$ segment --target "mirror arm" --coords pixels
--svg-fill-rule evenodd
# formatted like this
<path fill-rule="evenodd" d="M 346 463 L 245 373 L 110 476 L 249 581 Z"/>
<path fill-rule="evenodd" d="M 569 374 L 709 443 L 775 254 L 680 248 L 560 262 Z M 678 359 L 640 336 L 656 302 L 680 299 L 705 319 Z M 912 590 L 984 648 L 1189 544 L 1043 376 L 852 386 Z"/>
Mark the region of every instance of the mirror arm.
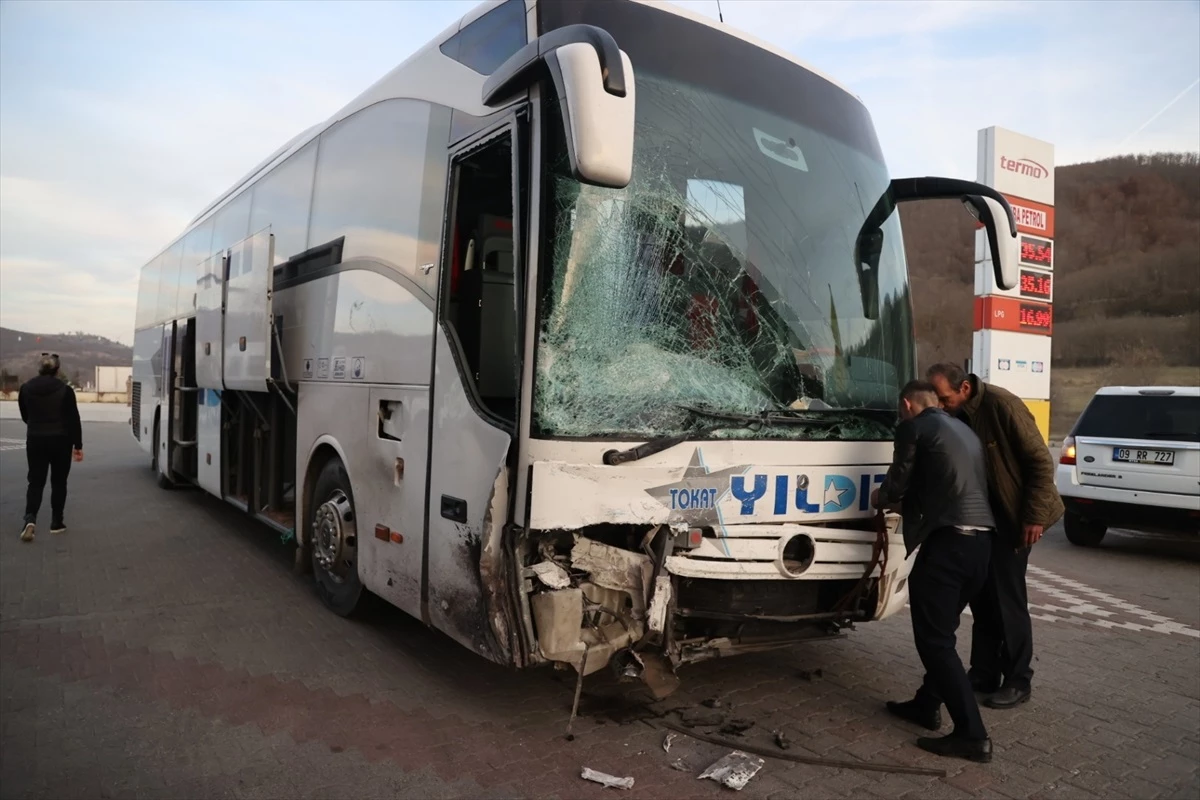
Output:
<path fill-rule="evenodd" d="M 1008 218 L 1011 230 L 1015 233 L 1017 229 L 1014 213 L 1006 198 L 994 188 L 975 182 L 943 177 L 923 177 L 915 178 L 895 179 L 891 181 L 891 194 L 894 202 L 898 203 L 907 201 L 929 199 L 961 199 L 966 196 L 975 195 L 989 197 L 995 200 L 1004 208 Z"/>
<path fill-rule="evenodd" d="M 602 28 L 585 24 L 573 24 L 549 32 L 529 43 L 508 59 L 486 80 L 482 92 L 483 105 L 495 107 L 536 80 L 539 71 L 544 68 L 548 55 L 558 48 L 568 44 L 583 43 L 591 45 L 596 51 L 600 64 L 605 91 L 617 97 L 626 97 L 626 78 L 620 51 L 614 38 Z"/>

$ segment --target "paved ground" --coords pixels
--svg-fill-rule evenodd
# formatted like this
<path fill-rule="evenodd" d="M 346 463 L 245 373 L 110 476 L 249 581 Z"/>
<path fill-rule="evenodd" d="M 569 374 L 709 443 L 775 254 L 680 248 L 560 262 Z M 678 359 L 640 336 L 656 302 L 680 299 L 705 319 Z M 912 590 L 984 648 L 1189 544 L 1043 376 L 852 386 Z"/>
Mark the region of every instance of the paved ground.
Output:
<path fill-rule="evenodd" d="M 24 471 L 20 423 L 0 422 L 0 784 L 3 798 L 204 797 L 603 797 L 616 791 L 580 781 L 581 766 L 635 778 L 634 797 L 715 797 L 730 791 L 694 776 L 727 751 L 680 737 L 667 755 L 640 695 L 616 684 L 589 683 L 575 742 L 562 738 L 572 687 L 564 672 L 515 673 L 490 665 L 398 612 L 382 611 L 362 622 L 347 622 L 323 610 L 307 582 L 290 572 L 291 553 L 274 534 L 197 492 L 161 492 L 122 424 L 88 424 L 85 431 L 87 461 L 73 469 L 65 537 L 42 533 L 30 546 L 17 541 Z M 1032 579 L 1037 659 L 1034 701 L 1014 712 L 983 711 L 998 752 L 991 766 L 943 762 L 914 748 L 915 729 L 889 720 L 882 701 L 907 696 L 921 676 L 905 615 L 857 631 L 844 640 L 694 666 L 683 671 L 684 687 L 657 709 L 693 706 L 718 696 L 733 715 L 755 721 L 744 741 L 770 746 L 772 729 L 782 729 L 794 743 L 791 752 L 948 768 L 944 779 L 821 768 L 771 760 L 742 793 L 752 797 L 1198 797 L 1200 791 L 1200 544 L 1113 536 L 1097 551 L 1071 547 L 1055 529 L 1036 550 Z"/>

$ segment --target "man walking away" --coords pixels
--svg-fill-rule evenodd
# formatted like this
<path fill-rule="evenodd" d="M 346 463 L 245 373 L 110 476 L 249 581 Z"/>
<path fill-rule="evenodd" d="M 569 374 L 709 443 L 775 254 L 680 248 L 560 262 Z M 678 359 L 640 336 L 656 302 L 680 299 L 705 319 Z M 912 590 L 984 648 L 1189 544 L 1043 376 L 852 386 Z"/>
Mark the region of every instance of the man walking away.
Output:
<path fill-rule="evenodd" d="M 971 426 L 983 445 L 986 455 L 990 504 L 997 523 L 988 584 L 972 604 L 973 622 L 970 677 L 975 690 L 991 694 L 984 702 L 991 708 L 1011 708 L 1030 700 L 1033 656 L 1032 626 L 1028 606 L 1026 574 L 1030 550 L 1044 532 L 1061 518 L 1065 509 L 1055 485 L 1055 464 L 1030 411 L 1022 400 L 1005 389 L 984 382 L 953 364 L 943 363 L 931 367 L 926 375 L 935 387 L 942 407 Z"/>
<path fill-rule="evenodd" d="M 993 750 L 968 678 L 956 649 L 956 633 L 963 608 L 986 584 L 995 522 L 988 503 L 986 471 L 981 443 L 968 426 L 940 409 L 933 385 L 914 380 L 903 388 L 900 401 L 901 423 L 896 430 L 893 461 L 880 488 L 874 494 L 873 503 L 878 509 L 900 504 L 904 518 L 903 535 L 908 556 L 919 547 L 909 578 L 909 601 L 916 649 L 927 673 L 914 701 L 887 703 L 890 713 L 936 731 L 941 722 L 940 705 L 944 702 L 955 727 L 948 736 L 918 738 L 917 746 L 936 754 L 989 763 Z"/>
<path fill-rule="evenodd" d="M 18 397 L 20 414 L 27 427 L 28 492 L 21 541 L 33 541 L 37 515 L 41 505 L 48 471 L 51 482 L 52 533 L 64 533 L 66 529 L 63 517 L 67 492 L 67 482 L 73 451 L 75 460 L 82 461 L 82 428 L 74 390 L 57 376 L 61 365 L 56 354 L 42 354 L 38 376 L 22 385 Z"/>

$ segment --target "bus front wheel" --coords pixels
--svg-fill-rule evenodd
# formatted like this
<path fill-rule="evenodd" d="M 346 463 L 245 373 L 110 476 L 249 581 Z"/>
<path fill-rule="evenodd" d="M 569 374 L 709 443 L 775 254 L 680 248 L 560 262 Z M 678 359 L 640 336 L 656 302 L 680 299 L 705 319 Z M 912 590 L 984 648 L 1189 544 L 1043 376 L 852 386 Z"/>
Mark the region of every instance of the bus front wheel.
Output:
<path fill-rule="evenodd" d="M 357 572 L 357 539 L 356 518 L 350 482 L 343 463 L 336 457 L 326 462 L 317 477 L 309 502 L 308 516 L 311 557 L 317 592 L 324 604 L 340 616 L 351 616 L 358 608 L 365 592 Z"/>

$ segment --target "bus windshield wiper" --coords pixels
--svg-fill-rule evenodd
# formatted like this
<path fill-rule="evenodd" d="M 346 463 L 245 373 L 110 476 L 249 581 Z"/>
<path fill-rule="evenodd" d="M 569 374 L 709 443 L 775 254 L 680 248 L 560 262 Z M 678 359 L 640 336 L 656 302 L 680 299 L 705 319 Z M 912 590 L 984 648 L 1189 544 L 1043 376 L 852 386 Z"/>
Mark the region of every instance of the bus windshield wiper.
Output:
<path fill-rule="evenodd" d="M 721 429 L 736 427 L 742 427 L 755 430 L 766 421 L 758 416 L 732 412 L 717 411 L 681 405 L 675 406 L 687 412 L 685 423 L 692 422 L 699 416 L 728 421 L 734 424 L 720 424 L 701 427 L 693 426 L 680 433 L 667 435 L 655 438 L 635 447 L 624 450 L 610 450 L 605 452 L 602 459 L 604 464 L 612 466 L 639 460 L 671 448 L 693 436 L 704 436 Z"/>
<path fill-rule="evenodd" d="M 765 409 L 755 414 L 721 410 L 677 404 L 676 407 L 687 412 L 685 423 L 693 421 L 699 417 L 707 417 L 725 423 L 705 426 L 692 426 L 680 433 L 665 435 L 625 450 L 609 450 L 603 454 L 603 463 L 612 466 L 639 460 L 675 446 L 695 436 L 705 436 L 722 429 L 737 428 L 757 430 L 765 426 L 775 425 L 829 427 L 844 424 L 850 420 L 872 423 L 888 429 L 893 427 L 879 417 L 890 412 L 880 409 L 829 409 L 825 410 L 777 409 Z"/>
<path fill-rule="evenodd" d="M 834 408 L 812 409 L 779 408 L 771 410 L 768 415 L 779 415 L 785 418 L 818 423 L 836 424 L 851 419 L 887 424 L 895 417 L 895 413 L 892 409 L 872 408 Z"/>

